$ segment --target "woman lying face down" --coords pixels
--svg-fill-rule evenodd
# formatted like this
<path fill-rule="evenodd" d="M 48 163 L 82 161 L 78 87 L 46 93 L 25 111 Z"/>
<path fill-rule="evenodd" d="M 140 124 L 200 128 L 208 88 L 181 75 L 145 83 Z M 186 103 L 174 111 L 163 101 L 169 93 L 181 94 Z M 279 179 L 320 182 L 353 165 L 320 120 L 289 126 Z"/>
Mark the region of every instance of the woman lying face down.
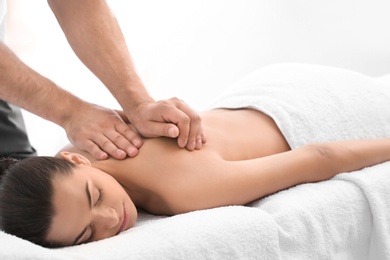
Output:
<path fill-rule="evenodd" d="M 177 147 L 175 140 L 160 138 L 144 140 L 144 144 L 137 157 L 120 160 L 109 159 L 104 161 L 94 161 L 80 151 L 71 148 L 59 153 L 58 157 L 35 157 L 16 162 L 10 159 L 3 159 L 0 163 L 1 174 L 0 197 L 0 228 L 6 232 L 48 247 L 70 246 L 111 237 L 134 226 L 137 218 L 136 206 L 154 214 L 173 215 L 197 210 L 229 205 L 244 205 L 254 200 L 298 184 L 326 180 L 341 172 L 351 171 L 382 162 L 390 159 L 390 139 L 341 141 L 329 143 L 311 144 L 291 151 L 283 136 L 271 118 L 257 111 L 244 109 L 241 110 L 214 110 L 202 114 L 203 125 L 208 137 L 208 142 L 202 149 L 191 152 Z"/>

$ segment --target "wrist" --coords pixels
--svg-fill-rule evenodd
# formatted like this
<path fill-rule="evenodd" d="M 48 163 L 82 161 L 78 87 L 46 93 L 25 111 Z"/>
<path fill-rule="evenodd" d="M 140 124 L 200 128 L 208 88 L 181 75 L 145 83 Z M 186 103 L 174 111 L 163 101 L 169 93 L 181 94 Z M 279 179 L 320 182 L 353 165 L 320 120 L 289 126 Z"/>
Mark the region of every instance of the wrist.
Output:
<path fill-rule="evenodd" d="M 81 113 L 85 114 L 88 110 L 90 110 L 93 105 L 92 104 L 78 98 L 74 96 L 70 95 L 67 101 L 59 102 L 61 106 L 57 107 L 57 112 L 53 113 L 54 117 L 51 121 L 57 124 L 63 128 L 66 129 L 67 125 L 71 122 L 76 122 L 78 121 L 77 116 L 78 118 Z"/>
<path fill-rule="evenodd" d="M 141 81 L 137 80 L 136 82 L 132 81 L 125 86 L 118 88 L 118 92 L 113 94 L 124 111 L 128 115 L 134 113 L 141 104 L 145 103 L 156 102 L 149 94 Z"/>

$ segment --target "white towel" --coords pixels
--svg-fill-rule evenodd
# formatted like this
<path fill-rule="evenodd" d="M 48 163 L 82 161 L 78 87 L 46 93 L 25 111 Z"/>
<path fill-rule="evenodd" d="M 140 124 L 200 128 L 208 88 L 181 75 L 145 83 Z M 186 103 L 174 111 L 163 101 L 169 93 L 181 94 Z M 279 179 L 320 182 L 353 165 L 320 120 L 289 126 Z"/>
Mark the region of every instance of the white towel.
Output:
<path fill-rule="evenodd" d="M 86 259 L 105 259 L 109 260 L 128 259 L 140 259 L 144 260 L 164 259 L 168 260 L 177 259 L 255 259 L 259 256 L 274 256 L 279 260 L 279 251 L 277 226 L 270 215 L 261 210 L 242 206 L 231 206 L 199 211 L 165 218 L 152 218 L 144 223 L 111 238 L 82 245 L 52 250 L 37 246 L 16 237 L 0 233 L 0 250 L 1 259 L 40 259 L 75 259 L 79 260 Z"/>
<path fill-rule="evenodd" d="M 296 148 L 311 142 L 331 141 L 341 139 L 388 137 L 390 133 L 390 115 L 387 111 L 390 101 L 390 85 L 378 79 L 369 77 L 349 70 L 316 65 L 292 64 L 279 64 L 266 67 L 256 71 L 235 84 L 213 102 L 212 107 L 222 107 L 237 108 L 250 106 L 270 115 L 276 122 L 292 148 Z"/>
<path fill-rule="evenodd" d="M 151 221 L 148 223 L 107 240 L 75 247 L 59 250 L 76 255 L 83 255 L 86 251 L 91 259 L 164 259 L 168 260 L 177 259 L 255 259 L 259 256 L 274 256 L 279 258 L 279 250 L 277 226 L 270 215 L 261 210 L 239 206 L 231 206 L 199 211 Z M 249 240 L 256 243 L 248 243 Z"/>

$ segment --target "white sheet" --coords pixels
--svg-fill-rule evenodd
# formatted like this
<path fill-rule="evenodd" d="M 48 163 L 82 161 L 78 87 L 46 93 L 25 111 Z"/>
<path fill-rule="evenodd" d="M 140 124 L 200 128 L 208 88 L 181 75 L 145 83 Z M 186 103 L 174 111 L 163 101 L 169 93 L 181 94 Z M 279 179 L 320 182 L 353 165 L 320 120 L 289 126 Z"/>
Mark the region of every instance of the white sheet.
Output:
<path fill-rule="evenodd" d="M 43 248 L 4 233 L 0 233 L 0 255 L 7 259 L 222 259 L 390 259 L 389 223 L 390 197 L 390 163 L 386 162 L 382 164 L 351 173 L 343 173 L 328 181 L 312 184 L 300 185 L 251 203 L 250 207 L 234 206 L 200 211 L 169 217 L 157 217 L 142 213 L 136 227 L 112 238 L 84 245 L 54 250 Z M 390 136 L 390 114 L 388 110 L 390 98 L 389 86 L 378 80 L 343 70 L 315 66 L 295 65 L 279 65 L 265 68 L 253 74 L 231 88 L 214 103 L 213 107 L 245 107 L 249 105 L 265 112 L 273 117 L 290 144 L 294 148 L 309 142 L 360 137 Z"/>

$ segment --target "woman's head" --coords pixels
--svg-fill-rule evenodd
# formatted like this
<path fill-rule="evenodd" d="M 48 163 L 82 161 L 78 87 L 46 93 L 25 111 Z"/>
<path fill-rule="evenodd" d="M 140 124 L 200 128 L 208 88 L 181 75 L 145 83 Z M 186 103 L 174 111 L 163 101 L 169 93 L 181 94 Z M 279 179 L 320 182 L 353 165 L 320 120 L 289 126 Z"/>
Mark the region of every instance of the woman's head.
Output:
<path fill-rule="evenodd" d="M 55 246 L 45 239 L 50 228 L 51 220 L 54 214 L 53 204 L 51 200 L 53 193 L 52 179 L 57 175 L 70 175 L 75 165 L 67 161 L 56 158 L 42 157 L 36 157 L 18 161 L 11 158 L 5 158 L 0 161 L 1 180 L 0 181 L 0 228 L 6 232 L 28 240 L 37 244 L 48 246 Z"/>
<path fill-rule="evenodd" d="M 65 246 L 93 241 L 113 236 L 120 232 L 133 226 L 137 217 L 135 206 L 121 185 L 108 174 L 92 166 L 86 158 L 78 154 L 65 152 L 60 155 L 62 159 L 50 157 L 36 157 L 17 162 L 6 170 L 0 185 L 0 227 L 7 232 L 41 245 L 50 247 Z M 8 164 L 3 160 L 2 165 Z"/>

